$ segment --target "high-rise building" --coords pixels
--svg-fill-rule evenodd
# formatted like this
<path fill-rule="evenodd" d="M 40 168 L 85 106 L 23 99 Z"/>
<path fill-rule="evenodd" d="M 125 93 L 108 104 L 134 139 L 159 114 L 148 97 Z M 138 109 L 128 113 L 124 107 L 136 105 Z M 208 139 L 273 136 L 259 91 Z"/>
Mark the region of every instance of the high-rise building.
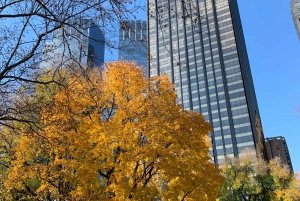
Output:
<path fill-rule="evenodd" d="M 142 66 L 144 70 L 147 77 L 148 77 L 148 61 L 147 50 L 148 52 L 147 43 L 147 25 L 146 21 L 122 21 L 121 23 L 120 21 L 119 40 L 119 44 L 118 48 L 119 52 L 119 60 L 123 59 L 123 60 L 136 62 L 139 66 Z"/>
<path fill-rule="evenodd" d="M 257 102 L 252 79 L 237 2 L 237 0 L 148 0 L 149 11 L 148 15 L 149 41 L 149 70 L 150 76 L 165 74 L 169 75 L 172 82 L 176 84 L 178 99 L 186 110 L 193 110 L 201 113 L 213 125 L 213 132 L 211 132 L 212 145 L 211 154 L 215 162 L 222 163 L 226 157 L 238 156 L 243 149 L 248 148 L 256 149 L 262 157 L 266 156 L 264 150 L 264 139 L 261 127 Z"/>
<path fill-rule="evenodd" d="M 100 28 L 94 24 L 91 20 L 81 20 L 80 22 L 76 22 L 72 23 L 72 26 L 66 26 L 55 31 L 52 38 L 52 42 L 46 42 L 44 46 L 44 50 L 42 60 L 41 67 L 47 68 L 48 67 L 63 66 L 72 65 L 74 62 L 79 64 L 85 68 L 89 66 L 92 67 L 99 67 L 104 63 L 105 41 L 104 35 Z"/>
<path fill-rule="evenodd" d="M 300 0 L 292 0 L 291 2 L 291 6 L 292 16 L 294 23 L 297 33 L 299 39 L 300 41 Z"/>
<path fill-rule="evenodd" d="M 287 144 L 285 138 L 281 136 L 279 136 L 277 137 L 266 138 L 265 140 L 265 144 L 267 155 L 269 160 L 275 158 L 275 157 L 279 157 L 282 163 L 287 164 L 290 168 L 290 169 L 293 174 L 293 169 L 289 152 Z"/>

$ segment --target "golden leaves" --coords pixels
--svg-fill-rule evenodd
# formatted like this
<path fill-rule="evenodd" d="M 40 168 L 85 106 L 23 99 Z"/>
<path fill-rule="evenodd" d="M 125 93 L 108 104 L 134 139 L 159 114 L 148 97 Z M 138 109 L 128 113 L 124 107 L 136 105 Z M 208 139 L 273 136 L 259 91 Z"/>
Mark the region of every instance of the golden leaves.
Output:
<path fill-rule="evenodd" d="M 35 192 L 39 198 L 46 196 L 51 196 L 55 199 L 90 200 L 135 200 L 159 198 L 163 200 L 175 200 L 184 198 L 188 200 L 214 200 L 218 192 L 222 178 L 213 164 L 209 162 L 207 137 L 211 127 L 204 119 L 202 115 L 197 113 L 184 111 L 176 101 L 176 95 L 174 87 L 166 76 L 154 77 L 149 80 L 145 79 L 141 68 L 135 66 L 134 64 L 122 61 L 107 64 L 107 70 L 100 74 L 92 74 L 86 79 L 76 76 L 71 79 L 68 87 L 60 91 L 55 97 L 53 106 L 44 106 L 42 113 L 42 119 L 46 130 L 38 135 L 32 134 L 31 139 L 24 136 L 16 150 L 17 158 L 14 162 L 15 166 L 10 174 L 10 179 L 7 183 L 8 188 L 14 188 L 13 179 L 20 183 L 17 189 L 27 189 L 20 184 L 27 178 L 38 177 L 41 182 L 40 187 Z M 23 177 L 15 177 L 19 174 L 26 172 Z"/>

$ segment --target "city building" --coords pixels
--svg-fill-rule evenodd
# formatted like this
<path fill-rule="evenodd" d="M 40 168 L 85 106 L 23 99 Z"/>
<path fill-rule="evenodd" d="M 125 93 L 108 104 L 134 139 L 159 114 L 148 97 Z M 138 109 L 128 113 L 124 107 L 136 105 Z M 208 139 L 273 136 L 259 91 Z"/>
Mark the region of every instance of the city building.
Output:
<path fill-rule="evenodd" d="M 279 157 L 281 161 L 282 162 L 290 167 L 291 172 L 293 173 L 293 169 L 289 152 L 287 144 L 285 138 L 281 136 L 279 136 L 277 137 L 266 138 L 265 140 L 265 144 L 267 155 L 269 160 L 275 158 L 275 157 Z"/>
<path fill-rule="evenodd" d="M 296 29 L 299 40 L 300 42 L 300 0 L 293 0 L 291 1 L 291 5 L 292 17 L 294 22 L 295 28 Z"/>
<path fill-rule="evenodd" d="M 148 73 L 148 61 L 147 50 L 148 52 L 147 45 L 147 22 L 145 21 L 122 21 L 121 23 L 120 21 L 119 39 L 119 43 L 118 47 L 119 53 L 119 60 L 133 61 L 137 63 L 138 65 L 143 67 L 144 70 L 147 77 L 149 76 Z"/>
<path fill-rule="evenodd" d="M 75 63 L 80 65 L 85 68 L 90 67 L 100 67 L 104 63 L 105 41 L 104 35 L 100 28 L 94 24 L 91 20 L 81 20 L 80 22 L 76 22 L 72 23 L 72 26 L 66 26 L 55 31 L 52 38 L 52 42 L 45 42 L 41 65 L 44 68 L 71 65 Z"/>
<path fill-rule="evenodd" d="M 213 129 L 211 133 L 212 147 L 211 152 L 214 162 L 221 163 L 228 157 L 238 156 L 241 151 L 246 148 L 256 149 L 258 154 L 265 158 L 264 139 L 260 121 L 258 107 L 251 74 L 237 2 L 237 0 L 186 0 L 182 1 L 176 0 L 149 0 L 148 6 L 149 60 L 149 70 L 150 76 L 165 74 L 169 75 L 171 81 L 176 84 L 178 99 L 186 110 L 193 110 L 202 113 L 207 120 L 212 124 Z"/>

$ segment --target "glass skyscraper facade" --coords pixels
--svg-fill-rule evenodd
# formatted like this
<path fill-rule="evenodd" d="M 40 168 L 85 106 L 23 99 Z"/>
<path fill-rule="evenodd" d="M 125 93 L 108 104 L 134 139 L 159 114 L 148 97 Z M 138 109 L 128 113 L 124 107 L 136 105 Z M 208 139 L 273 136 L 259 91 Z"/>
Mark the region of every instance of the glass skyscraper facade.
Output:
<path fill-rule="evenodd" d="M 299 42 L 300 40 L 300 0 L 292 0 L 291 2 L 291 6 L 292 16 L 294 22 L 295 28 L 298 36 Z"/>
<path fill-rule="evenodd" d="M 150 76 L 165 74 L 169 75 L 171 81 L 176 84 L 178 99 L 186 110 L 193 110 L 202 113 L 206 119 L 212 124 L 213 128 L 211 135 L 212 145 L 211 154 L 215 162 L 222 163 L 226 157 L 238 156 L 241 151 L 248 147 L 264 153 L 264 147 L 258 149 L 258 144 L 263 144 L 264 140 L 260 122 L 258 107 L 253 84 L 238 7 L 237 0 L 148 0 L 149 11 L 148 16 L 149 38 L 149 70 Z"/>
<path fill-rule="evenodd" d="M 119 44 L 118 48 L 119 52 L 119 60 L 123 59 L 123 60 L 136 62 L 139 66 L 142 66 L 144 70 L 147 77 L 149 76 L 148 73 L 148 67 L 147 50 L 148 52 L 147 45 L 147 25 L 146 21 L 123 21 L 120 23 L 119 36 Z"/>
<path fill-rule="evenodd" d="M 104 35 L 100 28 L 94 24 L 91 20 L 86 20 L 82 20 L 77 22 L 68 22 L 72 24 L 72 26 L 66 26 L 62 28 L 55 31 L 52 38 L 52 41 L 45 43 L 41 66 L 45 68 L 51 67 L 64 66 L 71 65 L 75 63 L 80 64 L 82 68 L 91 67 L 99 67 L 104 63 L 105 41 Z"/>

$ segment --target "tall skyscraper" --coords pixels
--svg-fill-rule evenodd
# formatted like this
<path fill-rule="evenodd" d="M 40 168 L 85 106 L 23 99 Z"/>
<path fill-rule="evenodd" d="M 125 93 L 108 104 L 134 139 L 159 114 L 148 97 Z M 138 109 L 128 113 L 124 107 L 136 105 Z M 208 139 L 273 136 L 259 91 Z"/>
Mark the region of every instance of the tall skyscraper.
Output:
<path fill-rule="evenodd" d="M 243 32 L 238 8 L 237 0 L 149 0 L 148 26 L 149 30 L 149 48 L 150 76 L 165 74 L 169 75 L 172 82 L 176 84 L 178 99 L 186 110 L 193 110 L 201 113 L 213 125 L 213 132 L 211 133 L 212 145 L 211 153 L 215 162 L 222 163 L 226 155 L 230 157 L 237 156 L 246 147 L 256 149 L 259 155 L 266 156 L 264 152 L 264 140 L 260 122 L 258 107 L 251 74 Z"/>
<path fill-rule="evenodd" d="M 266 138 L 265 141 L 266 151 L 269 159 L 272 159 L 276 157 L 279 157 L 282 163 L 287 164 L 290 168 L 290 169 L 293 174 L 293 169 L 291 160 L 287 144 L 285 138 L 281 136 L 276 137 Z"/>
<path fill-rule="evenodd" d="M 119 60 L 122 59 L 128 61 L 134 61 L 140 66 L 142 66 L 145 72 L 147 77 L 148 77 L 148 67 L 147 50 L 148 52 L 147 43 L 147 25 L 146 21 L 123 21 L 120 23 L 119 38 L 119 44 L 118 48 L 119 52 Z"/>
<path fill-rule="evenodd" d="M 44 51 L 42 59 L 41 67 L 45 68 L 50 67 L 63 66 L 72 65 L 73 62 L 78 63 L 85 68 L 89 66 L 92 67 L 99 67 L 104 63 L 105 41 L 104 35 L 100 28 L 95 25 L 91 20 L 81 20 L 80 22 L 76 22 L 72 23 L 72 26 L 66 26 L 62 28 L 55 31 L 51 42 L 46 42 L 44 46 Z"/>
<path fill-rule="evenodd" d="M 300 42 L 300 0 L 292 0 L 291 2 L 291 6 L 292 16 L 294 23 L 297 33 L 299 40 Z"/>

